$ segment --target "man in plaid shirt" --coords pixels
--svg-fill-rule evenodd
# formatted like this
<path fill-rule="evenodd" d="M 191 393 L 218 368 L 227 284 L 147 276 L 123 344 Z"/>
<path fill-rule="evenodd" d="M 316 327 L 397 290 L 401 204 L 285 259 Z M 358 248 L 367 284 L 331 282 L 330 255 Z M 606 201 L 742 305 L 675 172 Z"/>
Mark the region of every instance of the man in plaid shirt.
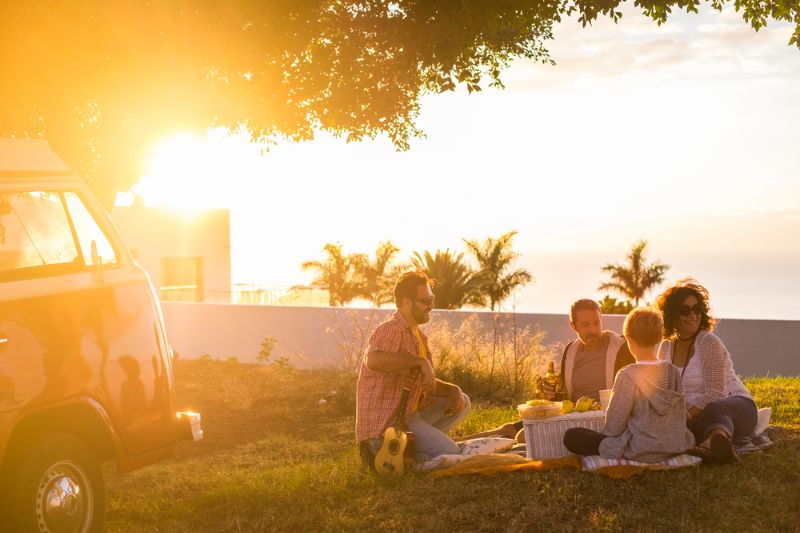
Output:
<path fill-rule="evenodd" d="M 442 454 L 457 454 L 460 450 L 446 432 L 468 416 L 471 407 L 469 399 L 457 385 L 445 382 L 435 377 L 427 337 L 417 327 L 429 321 L 434 299 L 431 286 L 432 282 L 424 272 L 409 272 L 402 275 L 396 283 L 394 293 L 397 311 L 392 318 L 379 325 L 371 335 L 361 367 L 357 388 L 356 436 L 358 441 L 369 446 L 374 455 L 379 450 L 384 430 L 394 424 L 404 385 L 409 388 L 408 400 L 404 406 L 408 428 L 415 435 L 414 456 L 416 460 L 426 460 Z"/>

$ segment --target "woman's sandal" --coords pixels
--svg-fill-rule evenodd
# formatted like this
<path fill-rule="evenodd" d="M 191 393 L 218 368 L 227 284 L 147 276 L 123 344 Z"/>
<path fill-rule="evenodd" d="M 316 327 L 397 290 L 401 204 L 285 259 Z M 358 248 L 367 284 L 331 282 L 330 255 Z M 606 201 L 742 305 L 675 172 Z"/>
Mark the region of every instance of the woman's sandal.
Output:
<path fill-rule="evenodd" d="M 710 439 L 710 450 L 712 461 L 719 463 L 731 463 L 738 462 L 739 458 L 732 446 L 730 439 L 722 433 L 714 433 Z"/>

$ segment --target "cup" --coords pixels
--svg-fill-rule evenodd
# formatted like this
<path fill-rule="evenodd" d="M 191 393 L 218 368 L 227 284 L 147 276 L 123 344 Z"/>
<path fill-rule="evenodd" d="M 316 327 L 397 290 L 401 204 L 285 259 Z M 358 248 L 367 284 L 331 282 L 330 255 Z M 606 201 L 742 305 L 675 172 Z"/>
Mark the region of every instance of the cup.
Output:
<path fill-rule="evenodd" d="M 612 389 L 603 389 L 599 391 L 599 397 L 602 409 L 607 411 L 612 395 Z"/>

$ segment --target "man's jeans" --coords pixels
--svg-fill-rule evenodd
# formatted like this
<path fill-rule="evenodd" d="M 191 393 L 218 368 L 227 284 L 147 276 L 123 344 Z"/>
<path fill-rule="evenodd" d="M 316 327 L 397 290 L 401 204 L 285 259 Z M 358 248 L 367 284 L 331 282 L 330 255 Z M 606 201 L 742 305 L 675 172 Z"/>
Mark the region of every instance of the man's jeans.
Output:
<path fill-rule="evenodd" d="M 459 454 L 460 450 L 453 440 L 447 434 L 449 430 L 467 417 L 471 410 L 471 404 L 467 395 L 463 393 L 464 405 L 462 411 L 456 414 L 445 414 L 444 411 L 448 403 L 448 398 L 440 397 L 426 397 L 436 401 L 429 406 L 416 412 L 409 418 L 408 423 L 409 430 L 415 434 L 414 460 L 427 460 L 443 454 Z"/>
<path fill-rule="evenodd" d="M 415 440 L 414 447 L 414 459 L 420 461 L 428 460 L 441 454 L 459 454 L 460 450 L 453 440 L 446 434 L 449 430 L 467 417 L 471 410 L 471 404 L 467 395 L 463 393 L 464 405 L 462 411 L 456 414 L 445 414 L 444 411 L 448 403 L 448 398 L 428 396 L 427 398 L 435 401 L 430 405 L 412 414 L 408 420 L 408 430 L 414 433 Z M 382 443 L 382 439 L 368 439 L 373 453 L 377 453 Z"/>

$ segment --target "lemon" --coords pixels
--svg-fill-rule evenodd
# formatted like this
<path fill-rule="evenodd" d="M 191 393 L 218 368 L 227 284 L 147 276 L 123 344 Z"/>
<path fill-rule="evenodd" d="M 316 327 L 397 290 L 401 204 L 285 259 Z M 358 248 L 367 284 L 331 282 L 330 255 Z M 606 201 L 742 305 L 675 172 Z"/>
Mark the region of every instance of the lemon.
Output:
<path fill-rule="evenodd" d="M 592 398 L 587 396 L 583 396 L 576 402 L 575 407 L 576 411 L 581 412 L 585 412 L 591 409 L 593 402 Z"/>

